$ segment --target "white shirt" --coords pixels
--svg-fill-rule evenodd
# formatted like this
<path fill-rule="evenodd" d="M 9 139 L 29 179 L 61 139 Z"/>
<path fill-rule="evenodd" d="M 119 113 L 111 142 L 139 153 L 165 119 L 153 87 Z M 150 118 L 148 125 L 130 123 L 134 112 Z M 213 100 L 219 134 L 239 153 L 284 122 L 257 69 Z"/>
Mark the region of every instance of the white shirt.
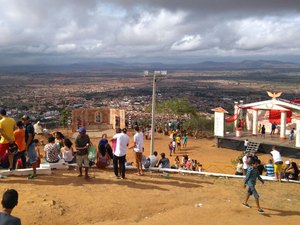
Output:
<path fill-rule="evenodd" d="M 148 158 L 150 158 L 150 167 L 155 167 L 158 162 L 158 157 L 154 155 L 152 155 Z"/>
<path fill-rule="evenodd" d="M 172 147 L 175 148 L 176 146 L 176 142 L 174 141 L 172 141 Z"/>
<path fill-rule="evenodd" d="M 121 157 L 125 155 L 126 155 L 127 150 L 127 146 L 128 146 L 130 140 L 128 135 L 124 133 L 118 133 L 114 135 L 113 138 L 117 140 L 116 147 L 114 154 L 115 155 L 119 157 Z"/>
<path fill-rule="evenodd" d="M 136 152 L 143 152 L 143 138 L 144 140 L 143 133 L 141 132 L 139 132 L 134 135 L 134 139 L 135 145 L 133 149 Z"/>
<path fill-rule="evenodd" d="M 282 163 L 282 159 L 280 153 L 276 150 L 274 150 L 270 152 L 272 154 L 274 163 L 281 161 Z"/>
<path fill-rule="evenodd" d="M 73 153 L 71 149 L 65 149 L 63 152 L 63 159 L 67 162 L 69 162 L 73 160 Z"/>
<path fill-rule="evenodd" d="M 242 159 L 243 163 L 243 169 L 247 169 L 248 167 L 248 158 L 246 154 Z"/>

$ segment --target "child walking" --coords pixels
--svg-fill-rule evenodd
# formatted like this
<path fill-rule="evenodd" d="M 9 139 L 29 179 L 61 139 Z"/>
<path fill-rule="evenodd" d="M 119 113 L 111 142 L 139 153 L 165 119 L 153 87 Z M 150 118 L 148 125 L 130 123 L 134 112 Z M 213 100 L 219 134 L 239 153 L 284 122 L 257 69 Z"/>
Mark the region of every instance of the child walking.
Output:
<path fill-rule="evenodd" d="M 260 177 L 259 172 L 257 168 L 259 164 L 258 161 L 258 160 L 253 159 L 250 161 L 250 165 L 247 170 L 246 176 L 244 180 L 244 187 L 245 189 L 247 184 L 248 188 L 248 189 L 245 201 L 246 202 L 242 203 L 244 207 L 251 208 L 251 206 L 247 203 L 249 199 L 250 195 L 253 195 L 255 199 L 259 214 L 260 213 L 264 213 L 264 210 L 260 207 L 259 200 L 259 196 L 255 188 L 256 182 L 257 178 L 258 179 L 264 184 L 264 182 L 262 178 Z"/>

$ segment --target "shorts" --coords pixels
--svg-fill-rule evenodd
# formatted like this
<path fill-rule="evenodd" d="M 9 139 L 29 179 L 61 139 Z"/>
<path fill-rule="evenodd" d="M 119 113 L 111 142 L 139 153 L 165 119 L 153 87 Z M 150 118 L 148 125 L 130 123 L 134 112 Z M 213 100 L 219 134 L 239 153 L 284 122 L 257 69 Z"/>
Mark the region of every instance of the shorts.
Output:
<path fill-rule="evenodd" d="M 1 158 L 6 154 L 4 153 L 8 152 L 9 143 L 4 143 L 6 144 L 0 144 L 0 158 Z"/>
<path fill-rule="evenodd" d="M 84 164 L 84 167 L 89 167 L 89 161 L 87 153 L 86 155 L 77 155 L 76 157 L 77 165 L 80 167 L 82 167 L 82 164 Z"/>
<path fill-rule="evenodd" d="M 283 164 L 282 163 L 280 164 L 276 164 L 275 162 L 274 167 L 274 172 L 277 173 L 283 172 L 282 171 Z"/>
<path fill-rule="evenodd" d="M 143 154 L 142 152 L 135 152 L 136 163 L 141 163 L 142 162 L 142 158 Z"/>
<path fill-rule="evenodd" d="M 36 163 L 37 161 L 37 155 L 35 149 L 35 143 L 31 143 L 33 144 L 30 144 L 27 150 L 28 157 L 30 165 L 31 164 Z"/>
<path fill-rule="evenodd" d="M 257 198 L 258 200 L 259 196 L 255 188 L 255 186 L 251 186 L 253 185 L 249 186 L 248 190 L 248 194 L 253 195 L 256 200 Z"/>

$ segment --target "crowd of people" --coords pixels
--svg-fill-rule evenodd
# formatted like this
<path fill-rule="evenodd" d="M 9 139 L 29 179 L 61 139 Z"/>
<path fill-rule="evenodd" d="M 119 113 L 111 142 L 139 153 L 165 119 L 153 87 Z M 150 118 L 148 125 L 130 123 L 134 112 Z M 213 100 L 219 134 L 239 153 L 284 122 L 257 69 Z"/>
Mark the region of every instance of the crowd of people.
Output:
<path fill-rule="evenodd" d="M 287 160 L 284 164 L 280 153 L 274 146 L 272 150 L 270 153 L 272 157 L 273 158 L 270 158 L 266 164 L 262 163 L 260 159 L 258 159 L 257 155 L 253 153 L 247 152 L 245 152 L 243 157 L 239 159 L 236 165 L 236 170 L 235 175 L 246 175 L 248 169 L 251 161 L 254 158 L 257 162 L 258 163 L 257 167 L 260 175 L 263 175 L 271 177 L 275 177 L 276 180 L 281 181 L 281 179 L 294 180 L 298 181 L 299 179 L 299 175 L 300 171 L 298 167 L 297 163 L 291 160 Z"/>

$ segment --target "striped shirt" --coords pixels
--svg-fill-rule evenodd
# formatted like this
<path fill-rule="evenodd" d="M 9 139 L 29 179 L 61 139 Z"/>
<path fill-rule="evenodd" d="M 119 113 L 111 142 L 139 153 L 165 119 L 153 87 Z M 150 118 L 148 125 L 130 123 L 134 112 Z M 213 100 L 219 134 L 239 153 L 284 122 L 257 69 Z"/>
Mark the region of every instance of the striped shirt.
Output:
<path fill-rule="evenodd" d="M 274 177 L 274 168 L 273 164 L 267 164 L 265 167 L 266 172 L 266 176 Z"/>

